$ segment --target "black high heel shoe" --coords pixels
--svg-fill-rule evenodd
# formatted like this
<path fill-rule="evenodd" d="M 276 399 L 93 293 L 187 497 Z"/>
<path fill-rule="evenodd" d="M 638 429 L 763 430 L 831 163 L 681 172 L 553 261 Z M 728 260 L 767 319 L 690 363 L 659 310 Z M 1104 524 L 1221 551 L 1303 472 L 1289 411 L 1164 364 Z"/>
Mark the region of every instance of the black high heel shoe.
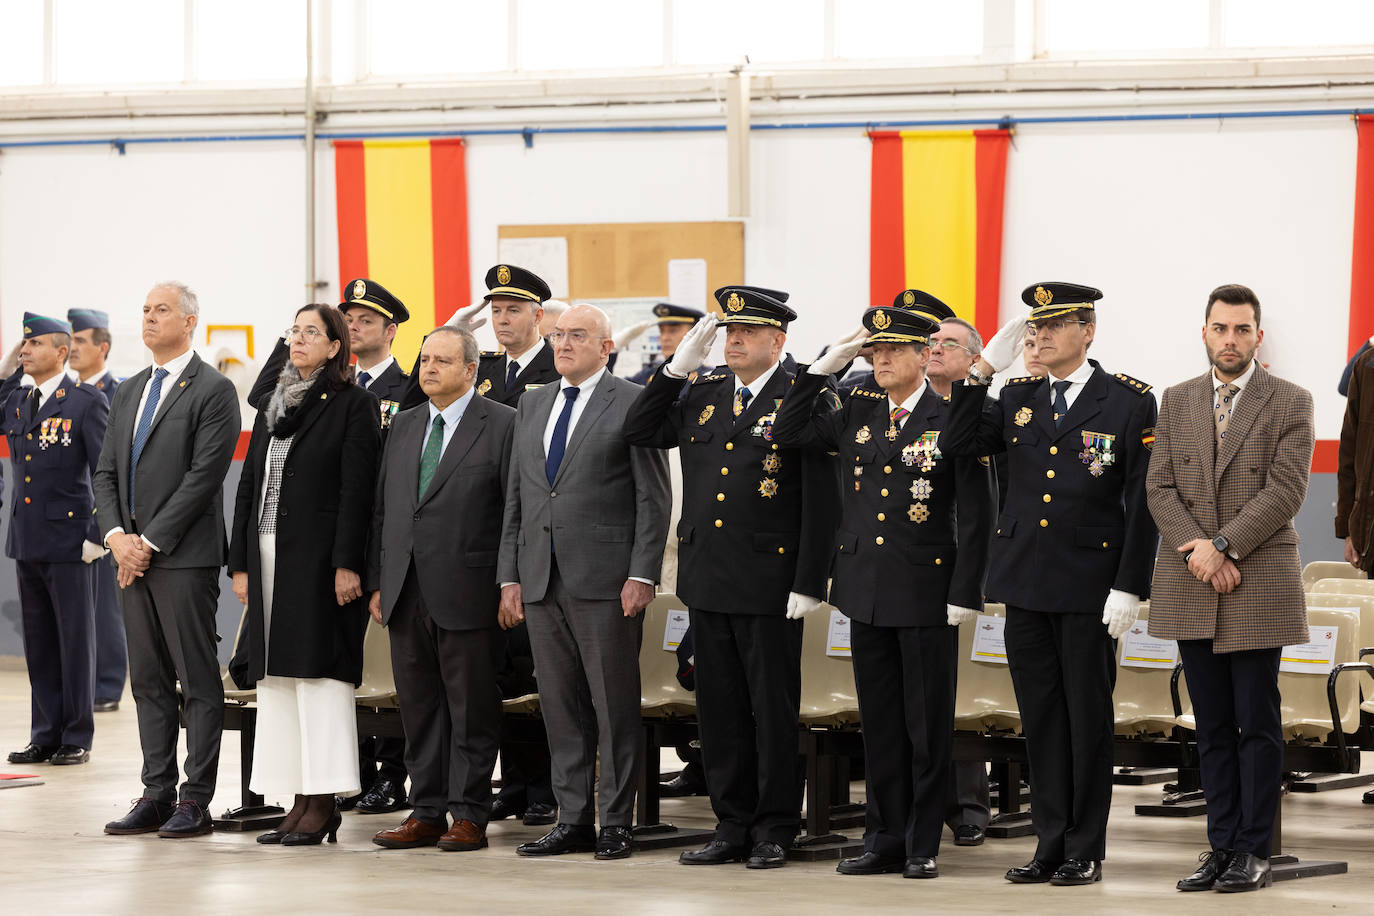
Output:
<path fill-rule="evenodd" d="M 275 829 L 268 832 L 261 834 L 256 837 L 256 843 L 267 845 L 281 844 L 284 838 L 291 834 L 287 831 L 283 831 L 278 829 Z"/>
<path fill-rule="evenodd" d="M 342 820 L 341 814 L 336 807 L 319 831 L 311 832 L 305 832 L 297 831 L 286 834 L 280 839 L 280 844 L 284 846 L 320 845 L 327 837 L 329 843 L 337 843 L 337 832 Z"/>

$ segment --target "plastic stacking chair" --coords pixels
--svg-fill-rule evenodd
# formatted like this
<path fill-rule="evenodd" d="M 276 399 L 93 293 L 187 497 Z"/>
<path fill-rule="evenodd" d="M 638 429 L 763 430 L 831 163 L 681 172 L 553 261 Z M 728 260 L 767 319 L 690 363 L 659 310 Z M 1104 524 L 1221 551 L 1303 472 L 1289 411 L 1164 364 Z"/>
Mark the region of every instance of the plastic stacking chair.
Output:
<path fill-rule="evenodd" d="M 641 713 L 643 717 L 660 718 L 693 717 L 696 711 L 695 695 L 681 686 L 677 679 L 677 657 L 675 652 L 663 650 L 663 637 L 671 615 L 688 613 L 685 607 L 674 594 L 660 594 L 645 609 L 640 659 L 641 691 Z"/>
<path fill-rule="evenodd" d="M 1359 726 L 1359 679 L 1355 677 L 1340 678 L 1340 665 L 1357 663 L 1361 611 L 1309 606 L 1308 621 L 1311 626 L 1336 628 L 1335 668 L 1329 677 L 1279 671 L 1279 682 L 1284 735 L 1289 740 L 1324 741 L 1338 730 L 1344 734 L 1353 734 Z M 1332 601 L 1341 601 L 1338 595 Z"/>
<path fill-rule="evenodd" d="M 1358 652 L 1368 652 L 1374 645 L 1374 591 L 1342 593 L 1316 589 L 1306 596 L 1310 620 L 1312 611 L 1319 609 L 1342 608 L 1358 608 L 1360 613 L 1360 629 L 1357 641 Z M 1362 672 L 1359 678 L 1363 702 L 1361 709 L 1374 716 L 1374 678 Z M 1367 580 L 1323 580 L 1316 585 L 1347 583 L 1363 587 L 1371 583 Z M 1363 660 L 1374 661 L 1374 657 Z"/>
<path fill-rule="evenodd" d="M 355 689 L 355 700 L 358 705 L 376 708 L 396 708 L 398 704 L 389 645 L 389 635 L 383 627 L 369 618 L 363 646 L 363 662 L 362 683 Z"/>
<path fill-rule="evenodd" d="M 1171 681 L 1174 676 L 1173 668 L 1144 668 L 1121 664 L 1118 650 L 1118 670 L 1114 694 L 1116 734 L 1129 737 L 1165 736 L 1171 733 L 1178 722 L 1171 691 Z M 1180 697 L 1184 709 L 1191 710 L 1185 682 L 1180 678 L 1179 685 Z M 1142 602 L 1139 614 L 1141 620 L 1149 621 L 1149 601 Z"/>
<path fill-rule="evenodd" d="M 1355 579 L 1369 581 L 1365 573 L 1342 561 L 1314 561 L 1306 565 L 1302 572 L 1303 585 L 1305 590 L 1310 590 L 1313 584 L 1325 579 Z"/>
<path fill-rule="evenodd" d="M 971 660 L 975 622 L 959 626 L 958 680 L 955 709 L 955 729 L 961 731 L 1011 731 L 1019 733 L 1021 729 L 1021 719 L 1008 664 Z M 983 609 L 986 616 L 1005 617 L 1005 605 L 989 603 Z"/>
<path fill-rule="evenodd" d="M 239 689 L 230 676 L 227 667 L 222 667 L 222 681 L 225 699 L 228 701 L 243 704 L 254 702 L 256 698 L 256 688 L 245 690 Z M 232 655 L 238 651 L 245 627 L 247 614 L 247 607 L 245 606 L 236 631 Z"/>
<path fill-rule="evenodd" d="M 801 692 L 800 721 L 808 727 L 843 727 L 859 724 L 860 718 L 851 660 L 846 657 L 832 657 L 827 655 L 830 613 L 835 609 L 826 603 L 805 618 L 801 664 L 802 688 Z"/>

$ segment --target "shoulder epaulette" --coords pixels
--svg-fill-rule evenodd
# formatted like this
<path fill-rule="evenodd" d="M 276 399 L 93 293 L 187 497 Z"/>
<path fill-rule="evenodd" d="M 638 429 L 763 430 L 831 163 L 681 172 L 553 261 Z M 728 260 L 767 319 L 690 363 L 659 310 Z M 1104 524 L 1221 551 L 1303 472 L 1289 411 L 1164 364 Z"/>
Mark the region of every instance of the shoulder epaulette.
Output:
<path fill-rule="evenodd" d="M 1136 393 L 1142 395 L 1150 391 L 1152 387 L 1150 384 L 1141 381 L 1122 373 L 1114 373 L 1113 378 L 1120 383 Z"/>
<path fill-rule="evenodd" d="M 730 377 L 729 373 L 717 373 L 706 375 L 700 375 L 691 383 L 695 385 L 721 381 Z"/>
<path fill-rule="evenodd" d="M 1036 383 L 1043 381 L 1046 377 L 1039 375 L 1028 376 L 1013 378 L 1004 382 L 1004 387 Z"/>
<path fill-rule="evenodd" d="M 502 351 L 481 351 L 480 356 L 483 358 L 499 358 L 505 355 Z"/>
<path fill-rule="evenodd" d="M 887 394 L 883 391 L 877 391 L 860 387 L 856 387 L 849 390 L 850 396 L 854 396 L 871 399 L 887 399 Z"/>

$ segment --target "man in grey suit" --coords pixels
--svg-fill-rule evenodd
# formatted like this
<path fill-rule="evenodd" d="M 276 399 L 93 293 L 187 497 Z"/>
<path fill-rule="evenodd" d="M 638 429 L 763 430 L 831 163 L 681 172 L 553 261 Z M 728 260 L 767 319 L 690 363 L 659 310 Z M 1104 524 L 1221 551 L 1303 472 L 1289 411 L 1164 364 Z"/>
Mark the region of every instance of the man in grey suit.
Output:
<path fill-rule="evenodd" d="M 475 394 L 473 386 L 481 353 L 471 331 L 445 325 L 428 334 L 422 346 L 418 366 L 419 383 L 429 401 L 394 416 L 379 472 L 366 583 L 373 619 L 388 627 L 393 667 L 405 733 L 412 813 L 399 827 L 379 832 L 373 842 L 385 848 L 412 848 L 436 845 L 449 852 L 485 848 L 491 794 L 490 782 L 500 742 L 502 711 L 497 676 L 506 642 L 499 625 L 496 563 L 516 410 Z"/>
<path fill-rule="evenodd" d="M 558 824 L 540 840 L 517 847 L 518 855 L 537 856 L 593 851 L 600 860 L 630 856 L 635 777 L 639 762 L 640 688 L 638 660 L 644 607 L 652 600 L 662 561 L 670 503 L 666 461 L 661 452 L 628 446 L 622 431 L 624 420 L 641 387 L 611 375 L 605 367 L 613 346 L 609 320 L 602 310 L 581 303 L 563 313 L 549 339 L 561 381 L 527 392 L 519 404 L 499 561 L 501 625 L 510 628 L 526 618 L 538 674 L 542 713 L 549 737 L 554 792 L 560 807 Z M 601 832 L 593 831 L 599 808 Z M 599 782 L 594 793 L 599 751 Z"/>
<path fill-rule="evenodd" d="M 117 564 L 117 581 L 129 645 L 130 677 L 143 754 L 143 794 L 128 814 L 104 827 L 108 834 L 158 833 L 162 837 L 187 837 L 211 832 L 212 824 L 207 808 L 214 794 L 223 721 L 223 690 L 217 657 L 215 620 L 220 572 L 227 555 L 222 488 L 241 429 L 237 392 L 232 383 L 191 350 L 198 319 L 198 299 L 186 285 L 169 281 L 151 289 L 143 307 L 142 338 L 155 363 L 120 385 L 111 402 L 108 426 L 94 479 L 98 527 Z M 187 731 L 186 781 L 177 789 L 178 681 Z"/>

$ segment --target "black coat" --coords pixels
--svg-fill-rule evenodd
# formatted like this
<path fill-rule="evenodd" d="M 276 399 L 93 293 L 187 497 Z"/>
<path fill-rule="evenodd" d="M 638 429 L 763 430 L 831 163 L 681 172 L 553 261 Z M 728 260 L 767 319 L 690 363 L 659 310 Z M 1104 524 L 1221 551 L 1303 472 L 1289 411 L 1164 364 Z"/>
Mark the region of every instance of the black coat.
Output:
<path fill-rule="evenodd" d="M 1049 379 L 1031 376 L 1006 382 L 997 400 L 987 399 L 987 386 L 954 385 L 951 414 L 938 445 L 945 454 L 978 456 L 1006 451 L 1008 470 L 1005 503 L 997 523 L 986 595 L 991 599 L 1032 611 L 1100 614 L 1111 588 L 1148 598 L 1157 540 L 1156 526 L 1146 504 L 1145 483 L 1157 410 L 1150 386 L 1124 375 L 1107 373 L 1091 359 L 1094 370 L 1057 429 L 1053 422 Z"/>
<path fill-rule="evenodd" d="M 683 381 L 658 372 L 631 407 L 623 430 L 632 445 L 680 449 L 683 483 L 682 515 L 676 532 L 679 553 L 678 594 L 690 608 L 725 613 L 784 616 L 789 591 L 824 599 L 839 506 L 837 462 L 823 449 L 783 448 L 773 441 L 771 427 L 779 404 L 792 385 L 792 373 L 780 365 L 738 420 L 733 416 L 734 374 L 723 367 L 699 378 L 683 393 Z M 836 408 L 833 391 L 829 398 L 815 399 L 815 412 L 827 413 Z"/>
<path fill-rule="evenodd" d="M 394 360 L 391 365 L 379 376 L 371 380 L 366 390 L 379 400 L 378 408 L 384 442 L 392 418 L 399 412 L 403 399 L 410 388 L 410 378 Z M 265 410 L 275 389 L 281 372 L 289 356 L 289 349 L 284 339 L 279 338 L 272 352 L 265 362 L 246 399 L 249 406 L 261 411 Z M 419 390 L 417 380 L 415 390 Z"/>
<path fill-rule="evenodd" d="M 885 436 L 890 425 L 888 396 L 881 388 L 855 385 L 840 412 L 814 412 L 814 402 L 826 382 L 823 376 L 804 374 L 784 400 L 774 427 L 774 438 L 781 444 L 838 451 L 844 479 L 841 486 L 842 516 L 837 536 L 830 601 L 848 617 L 873 626 L 938 626 L 947 624 L 947 604 L 981 610 L 995 505 L 993 481 L 986 459 L 946 457 L 931 448 L 948 415 L 948 405 L 928 386 L 893 441 Z"/>
<path fill-rule="evenodd" d="M 276 529 L 276 572 L 274 584 L 270 666 L 264 670 L 264 633 L 260 559 L 258 551 L 259 519 L 270 434 L 263 411 L 256 419 L 238 488 L 228 569 L 249 574 L 248 618 L 244 633 L 248 646 L 248 681 L 254 683 L 265 675 L 307 678 L 325 677 L 360 684 L 362 669 L 362 641 L 367 618 L 365 597 L 340 608 L 334 595 L 335 569 L 345 568 L 364 576 L 380 444 L 377 398 L 355 385 L 335 392 L 313 389 L 299 409 L 306 411 L 288 453 L 282 475 Z"/>

